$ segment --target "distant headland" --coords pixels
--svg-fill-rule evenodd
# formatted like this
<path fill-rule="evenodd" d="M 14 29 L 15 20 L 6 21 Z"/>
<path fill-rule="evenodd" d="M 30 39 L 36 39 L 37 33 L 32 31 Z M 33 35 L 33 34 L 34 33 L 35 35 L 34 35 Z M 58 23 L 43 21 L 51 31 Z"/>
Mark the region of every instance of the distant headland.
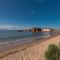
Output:
<path fill-rule="evenodd" d="M 34 27 L 30 29 L 18 30 L 16 31 L 20 32 L 51 32 L 55 30 L 51 28 L 40 28 Z"/>

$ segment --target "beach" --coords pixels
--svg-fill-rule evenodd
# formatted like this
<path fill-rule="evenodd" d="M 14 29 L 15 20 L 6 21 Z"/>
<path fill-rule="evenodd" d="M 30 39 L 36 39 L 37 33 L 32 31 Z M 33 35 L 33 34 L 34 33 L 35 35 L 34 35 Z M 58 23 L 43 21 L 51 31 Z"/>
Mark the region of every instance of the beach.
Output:
<path fill-rule="evenodd" d="M 60 0 L 0 0 L 0 60 L 60 60 Z"/>
<path fill-rule="evenodd" d="M 42 40 L 40 39 L 41 40 L 33 41 L 33 42 L 28 42 L 29 43 L 21 44 L 20 45 L 16 43 L 13 44 L 13 43 L 11 45 L 8 44 L 7 46 L 6 45 L 4 45 L 5 48 L 2 47 L 0 47 L 0 49 L 3 48 L 2 50 L 0 50 L 0 60 L 45 60 L 45 57 L 44 57 L 45 52 L 47 50 L 49 44 L 55 44 L 58 45 L 60 43 L 60 35 L 57 36 L 53 36 L 53 37 L 45 38 L 43 39 Z M 6 49 L 5 49 L 6 48 Z M 5 50 L 4 50 L 5 49 Z"/>

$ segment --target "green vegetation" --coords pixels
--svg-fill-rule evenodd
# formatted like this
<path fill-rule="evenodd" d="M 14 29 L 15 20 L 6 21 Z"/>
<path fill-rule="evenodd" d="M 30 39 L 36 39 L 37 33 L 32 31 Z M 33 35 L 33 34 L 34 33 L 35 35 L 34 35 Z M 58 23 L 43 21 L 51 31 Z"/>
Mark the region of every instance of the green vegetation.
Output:
<path fill-rule="evenodd" d="M 59 46 L 57 46 L 53 44 L 48 46 L 48 50 L 45 52 L 45 56 L 46 60 L 60 60 L 60 43 Z"/>

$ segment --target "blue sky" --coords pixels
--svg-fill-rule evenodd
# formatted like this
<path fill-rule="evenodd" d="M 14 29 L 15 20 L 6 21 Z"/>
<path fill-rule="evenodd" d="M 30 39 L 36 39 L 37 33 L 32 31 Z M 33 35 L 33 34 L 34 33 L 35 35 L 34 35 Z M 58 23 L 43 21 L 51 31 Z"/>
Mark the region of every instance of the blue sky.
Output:
<path fill-rule="evenodd" d="M 0 29 L 21 29 L 33 27 L 35 26 L 36 27 L 49 27 L 60 28 L 60 0 L 0 0 Z"/>

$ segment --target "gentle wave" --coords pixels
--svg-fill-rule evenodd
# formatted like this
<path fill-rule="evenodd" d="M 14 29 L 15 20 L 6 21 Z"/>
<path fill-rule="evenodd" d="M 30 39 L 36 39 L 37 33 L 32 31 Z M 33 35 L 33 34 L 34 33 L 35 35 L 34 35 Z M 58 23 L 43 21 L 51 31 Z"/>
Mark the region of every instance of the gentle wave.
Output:
<path fill-rule="evenodd" d="M 30 41 L 34 39 L 41 38 L 45 36 L 48 36 L 52 34 L 49 32 L 45 32 L 35 33 L 27 32 L 23 32 L 11 31 L 0 31 L 0 43 L 4 43 L 7 42 L 19 40 L 20 42 L 23 41 L 24 41 L 24 39 L 28 41 Z"/>

